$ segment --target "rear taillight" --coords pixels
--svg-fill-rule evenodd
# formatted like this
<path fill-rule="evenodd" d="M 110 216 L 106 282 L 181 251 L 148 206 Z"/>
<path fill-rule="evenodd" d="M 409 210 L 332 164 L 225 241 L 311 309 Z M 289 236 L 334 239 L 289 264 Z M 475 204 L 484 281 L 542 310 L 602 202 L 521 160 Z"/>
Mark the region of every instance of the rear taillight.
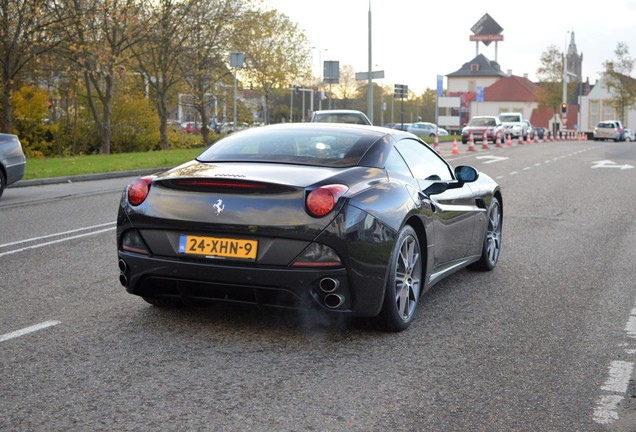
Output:
<path fill-rule="evenodd" d="M 324 216 L 333 210 L 337 201 L 348 189 L 345 185 L 326 185 L 312 191 L 307 195 L 306 204 L 307 210 L 309 214 L 316 217 L 320 217 Z"/>
<path fill-rule="evenodd" d="M 146 198 L 149 192 L 151 183 L 153 178 L 152 176 L 147 176 L 139 178 L 132 183 L 128 188 L 127 192 L 128 200 L 132 206 L 136 206 L 141 204 Z"/>

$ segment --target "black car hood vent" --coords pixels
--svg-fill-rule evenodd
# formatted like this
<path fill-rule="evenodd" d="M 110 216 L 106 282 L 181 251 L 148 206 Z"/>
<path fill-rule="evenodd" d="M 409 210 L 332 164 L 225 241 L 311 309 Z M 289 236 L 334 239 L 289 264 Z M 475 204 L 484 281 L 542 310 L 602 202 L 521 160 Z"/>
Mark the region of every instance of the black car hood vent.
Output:
<path fill-rule="evenodd" d="M 155 182 L 158 186 L 181 190 L 206 193 L 214 192 L 217 193 L 231 193 L 236 194 L 240 193 L 251 194 L 260 194 L 285 193 L 294 191 L 296 189 L 289 186 L 259 182 L 220 178 L 182 178 L 178 179 L 160 180 Z"/>

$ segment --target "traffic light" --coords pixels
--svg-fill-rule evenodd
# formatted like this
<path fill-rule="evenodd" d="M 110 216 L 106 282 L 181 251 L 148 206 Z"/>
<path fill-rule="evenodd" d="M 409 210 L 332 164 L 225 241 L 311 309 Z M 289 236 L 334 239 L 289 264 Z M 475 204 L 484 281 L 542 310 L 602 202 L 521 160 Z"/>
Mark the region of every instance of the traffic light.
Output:
<path fill-rule="evenodd" d="M 561 112 L 563 115 L 567 114 L 567 112 L 568 104 L 566 103 L 562 103 L 561 106 Z"/>

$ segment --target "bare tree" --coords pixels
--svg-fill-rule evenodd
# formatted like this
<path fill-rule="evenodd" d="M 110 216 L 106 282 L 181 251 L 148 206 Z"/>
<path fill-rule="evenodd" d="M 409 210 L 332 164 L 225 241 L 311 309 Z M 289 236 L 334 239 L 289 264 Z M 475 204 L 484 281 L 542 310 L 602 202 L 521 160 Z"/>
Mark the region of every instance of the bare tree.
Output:
<path fill-rule="evenodd" d="M 184 18 L 188 29 L 181 72 L 185 84 L 192 96 L 193 106 L 199 115 L 201 122 L 201 131 L 205 147 L 210 144 L 209 135 L 209 109 L 214 99 L 220 92 L 224 92 L 223 87 L 231 85 L 231 78 L 232 74 L 228 68 L 231 53 L 238 45 L 238 41 L 241 37 L 245 37 L 244 18 L 251 4 L 250 0 L 191 0 L 189 12 Z"/>
<path fill-rule="evenodd" d="M 75 63 L 82 71 L 88 105 L 99 133 L 101 153 L 110 154 L 111 126 L 111 106 L 118 76 L 126 72 L 127 57 L 130 47 L 139 40 L 142 28 L 138 21 L 141 0 L 59 0 L 55 2 L 57 17 L 65 17 L 66 25 L 61 28 L 66 33 L 65 55 Z"/>
<path fill-rule="evenodd" d="M 634 67 L 634 60 L 629 53 L 629 47 L 623 42 L 619 42 L 614 52 L 615 56 L 615 60 L 609 60 L 604 63 L 605 70 L 603 73 L 607 89 L 613 96 L 611 104 L 619 114 L 620 120 L 625 121 L 626 113 L 627 109 L 636 103 L 636 80 L 630 76 Z"/>
<path fill-rule="evenodd" d="M 248 81 L 252 81 L 263 90 L 265 98 L 265 107 L 264 118 L 265 122 L 269 123 L 269 102 L 273 89 L 286 87 L 293 84 L 297 80 L 307 78 L 310 74 L 310 45 L 308 39 L 303 31 L 285 15 L 275 10 L 269 11 L 253 11 L 250 19 L 246 19 L 245 23 L 249 24 L 248 31 L 242 39 L 240 49 L 245 52 L 245 60 L 247 67 L 242 74 Z"/>
<path fill-rule="evenodd" d="M 160 144 L 162 149 L 168 149 L 168 133 L 167 122 L 169 110 L 168 105 L 170 93 L 181 81 L 181 65 L 188 36 L 187 28 L 184 26 L 183 17 L 190 14 L 191 3 L 183 0 L 158 0 L 158 3 L 144 3 L 143 18 L 144 35 L 141 43 L 132 46 L 137 68 L 142 75 L 146 86 L 152 89 L 158 116 L 160 121 Z"/>
<path fill-rule="evenodd" d="M 355 72 L 352 65 L 343 65 L 340 69 L 340 78 L 335 90 L 336 95 L 341 99 L 344 104 L 342 108 L 349 109 L 353 109 L 355 100 L 360 98 L 361 88 L 365 86 L 367 82 L 358 82 L 355 77 Z"/>
<path fill-rule="evenodd" d="M 13 124 L 11 97 L 18 81 L 19 76 L 24 67 L 37 57 L 53 48 L 60 41 L 48 30 L 56 22 L 56 18 L 49 13 L 50 0 L 0 0 L 0 87 L 0 130 L 5 133 L 11 132 Z"/>
<path fill-rule="evenodd" d="M 552 45 L 540 56 L 540 65 L 537 71 L 537 76 L 540 82 L 540 86 L 538 96 L 538 109 L 552 109 L 556 117 L 563 97 L 563 78 L 564 55 L 556 46 Z M 568 89 L 568 98 L 571 94 L 570 89 Z"/>

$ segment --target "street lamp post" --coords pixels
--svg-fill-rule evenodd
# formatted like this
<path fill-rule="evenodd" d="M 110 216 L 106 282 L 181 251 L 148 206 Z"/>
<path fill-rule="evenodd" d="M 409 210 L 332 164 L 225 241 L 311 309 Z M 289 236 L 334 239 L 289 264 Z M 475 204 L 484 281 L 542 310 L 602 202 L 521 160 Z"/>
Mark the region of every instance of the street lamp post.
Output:
<path fill-rule="evenodd" d="M 236 130 L 238 118 L 237 117 L 237 69 L 240 67 L 244 67 L 244 53 L 240 52 L 231 52 L 230 66 L 234 68 L 234 105 L 233 126 L 233 130 Z"/>
<path fill-rule="evenodd" d="M 319 86 L 320 90 L 319 97 L 319 105 L 318 109 L 321 110 L 322 108 L 322 101 L 324 92 L 323 91 L 323 74 L 322 53 L 324 51 L 328 51 L 328 49 L 319 49 Z M 312 102 L 312 112 L 314 108 Z"/>

